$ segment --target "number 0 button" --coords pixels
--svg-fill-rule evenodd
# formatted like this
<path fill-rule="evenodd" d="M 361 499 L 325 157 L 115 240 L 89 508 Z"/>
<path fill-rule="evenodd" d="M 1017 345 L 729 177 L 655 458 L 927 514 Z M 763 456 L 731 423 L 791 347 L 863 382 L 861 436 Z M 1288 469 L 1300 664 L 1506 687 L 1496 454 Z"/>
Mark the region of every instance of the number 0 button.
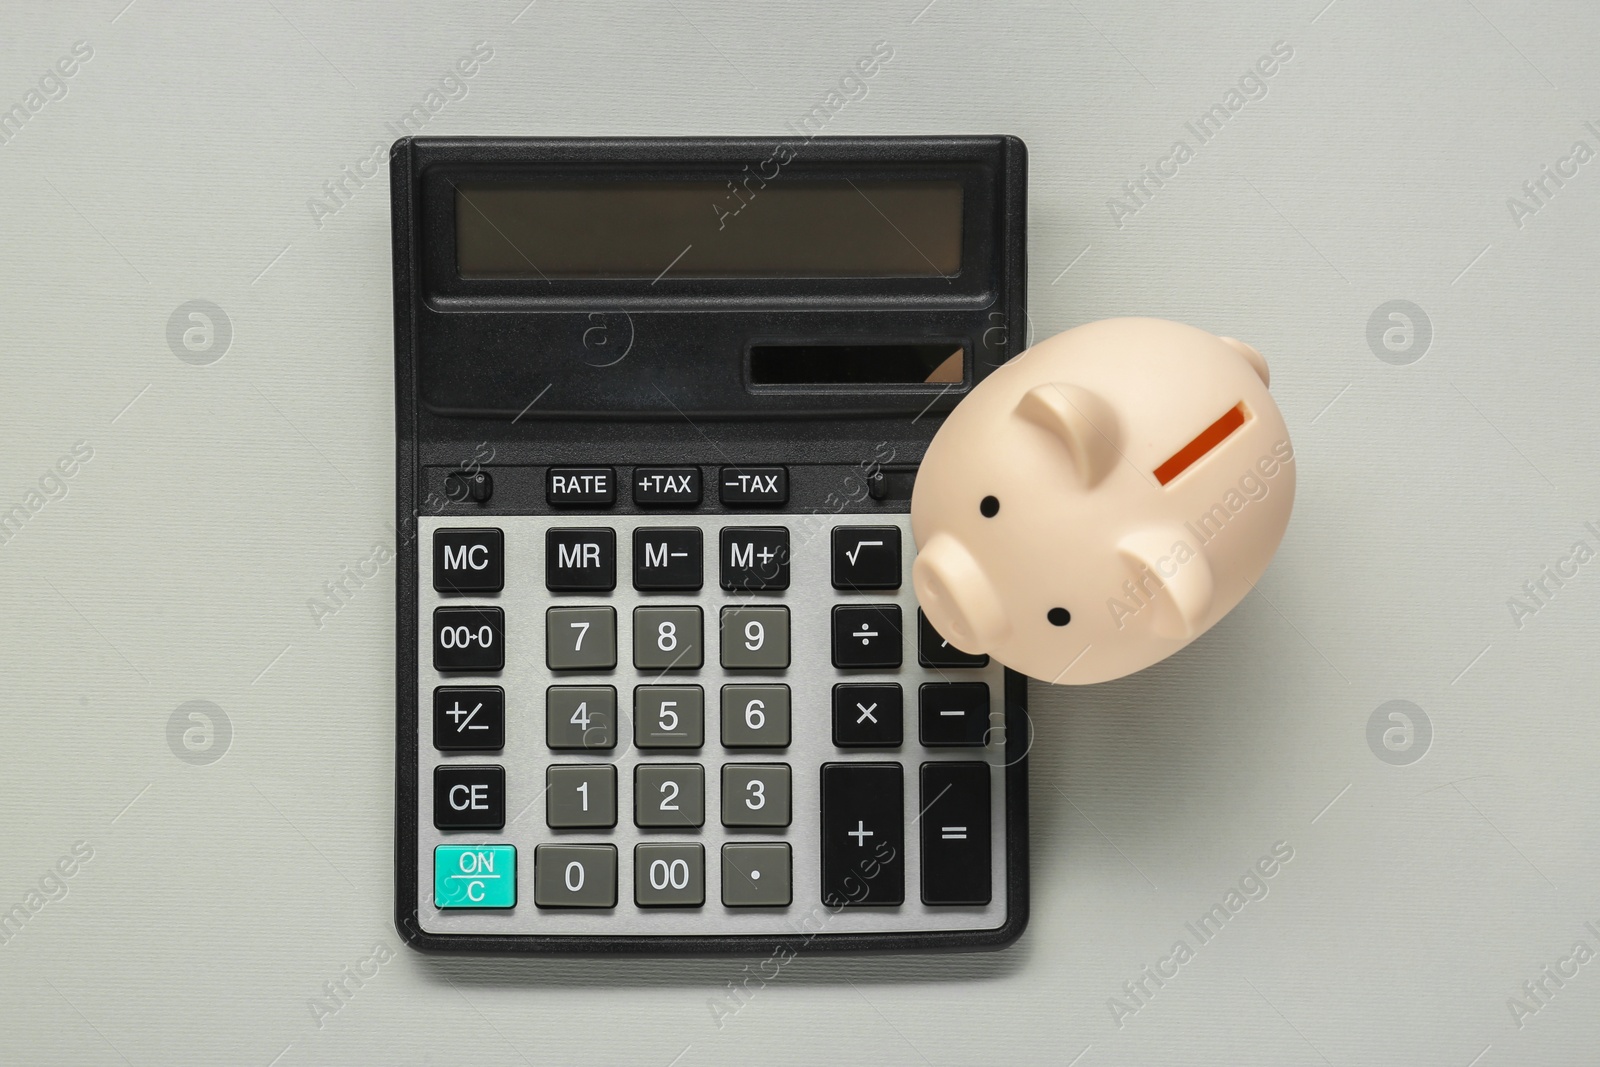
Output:
<path fill-rule="evenodd" d="M 723 768 L 722 791 L 722 820 L 724 825 L 742 827 L 786 827 L 791 822 L 791 772 L 788 764 L 725 764 Z"/>
<path fill-rule="evenodd" d="M 534 849 L 534 902 L 540 908 L 614 908 L 616 904 L 617 872 L 617 851 L 614 845 L 558 845 L 542 844 Z"/>

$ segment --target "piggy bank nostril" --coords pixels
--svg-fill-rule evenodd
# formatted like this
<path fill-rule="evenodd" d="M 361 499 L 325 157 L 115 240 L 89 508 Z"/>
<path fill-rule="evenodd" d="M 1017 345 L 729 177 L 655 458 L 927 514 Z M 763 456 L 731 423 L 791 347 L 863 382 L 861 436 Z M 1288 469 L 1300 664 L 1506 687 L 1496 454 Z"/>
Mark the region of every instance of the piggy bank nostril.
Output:
<path fill-rule="evenodd" d="M 1068 625 L 1071 620 L 1070 612 L 1066 609 L 1061 607 L 1053 607 L 1047 613 L 1047 619 L 1053 626 L 1062 627 Z"/>
<path fill-rule="evenodd" d="M 990 495 L 984 497 L 980 503 L 980 513 L 987 518 L 992 518 L 997 514 L 1000 508 L 1000 503 L 995 496 Z"/>

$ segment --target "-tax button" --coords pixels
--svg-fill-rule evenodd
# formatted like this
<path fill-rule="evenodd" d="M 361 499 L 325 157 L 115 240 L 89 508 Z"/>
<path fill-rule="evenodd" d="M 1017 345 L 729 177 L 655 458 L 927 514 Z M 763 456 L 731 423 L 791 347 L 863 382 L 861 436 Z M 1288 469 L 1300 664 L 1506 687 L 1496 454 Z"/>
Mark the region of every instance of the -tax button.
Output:
<path fill-rule="evenodd" d="M 443 909 L 476 908 L 501 909 L 514 907 L 516 902 L 516 848 L 511 845 L 440 845 L 435 848 L 434 906 Z"/>
<path fill-rule="evenodd" d="M 722 467 L 719 472 L 719 499 L 724 506 L 771 506 L 787 504 L 788 498 L 787 468 L 780 466 L 752 466 L 748 467 Z"/>

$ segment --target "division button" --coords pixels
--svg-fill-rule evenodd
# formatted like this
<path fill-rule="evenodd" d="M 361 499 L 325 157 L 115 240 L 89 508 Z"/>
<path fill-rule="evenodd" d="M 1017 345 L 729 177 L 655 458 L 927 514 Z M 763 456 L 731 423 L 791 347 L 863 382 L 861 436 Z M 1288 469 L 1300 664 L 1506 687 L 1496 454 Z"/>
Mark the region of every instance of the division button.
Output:
<path fill-rule="evenodd" d="M 434 906 L 443 909 L 479 908 L 502 909 L 514 907 L 516 902 L 516 850 L 513 845 L 438 845 L 434 852 L 435 867 Z"/>
<path fill-rule="evenodd" d="M 732 591 L 786 590 L 790 583 L 790 548 L 789 531 L 783 527 L 725 527 L 720 532 L 719 565 L 721 588 Z"/>
<path fill-rule="evenodd" d="M 929 905 L 984 905 L 991 900 L 990 767 L 982 762 L 927 762 L 921 766 L 921 792 L 922 900 Z"/>
<path fill-rule="evenodd" d="M 614 908 L 616 904 L 617 874 L 617 851 L 615 846 L 607 844 L 575 845 L 540 844 L 534 849 L 534 903 L 540 908 Z"/>
<path fill-rule="evenodd" d="M 433 696 L 433 742 L 436 749 L 446 751 L 497 750 L 504 748 L 505 732 L 505 691 L 500 686 L 443 686 L 435 688 Z"/>
<path fill-rule="evenodd" d="M 633 585 L 638 591 L 697 591 L 703 587 L 702 531 L 698 527 L 652 528 L 635 528 L 633 539 Z"/>
<path fill-rule="evenodd" d="M 833 739 L 835 746 L 843 748 L 870 747 L 897 747 L 902 744 L 903 728 L 903 691 L 898 683 L 844 683 L 833 686 Z"/>
<path fill-rule="evenodd" d="M 899 763 L 827 763 L 821 767 L 821 822 L 822 826 L 821 899 L 826 906 L 895 905 L 904 903 L 905 859 L 902 768 Z"/>
<path fill-rule="evenodd" d="M 991 739 L 990 704 L 989 686 L 981 682 L 923 683 L 919 690 L 919 739 L 927 747 L 957 746 L 983 746 Z"/>
<path fill-rule="evenodd" d="M 632 493 L 634 504 L 641 506 L 680 506 L 691 507 L 700 504 L 702 496 L 701 473 L 699 467 L 635 467 L 632 477 Z"/>
<path fill-rule="evenodd" d="M 642 843 L 634 846 L 635 902 L 639 907 L 702 907 L 705 901 L 705 861 L 703 845 L 696 843 Z"/>
<path fill-rule="evenodd" d="M 550 467 L 546 473 L 546 502 L 552 506 L 593 507 L 610 506 L 616 501 L 616 482 L 614 469 L 610 467 Z"/>
<path fill-rule="evenodd" d="M 832 584 L 834 588 L 847 591 L 866 590 L 893 590 L 901 587 L 901 530 L 897 527 L 859 527 L 839 526 L 832 530 Z"/>
<path fill-rule="evenodd" d="M 835 667 L 846 669 L 897 669 L 902 663 L 901 607 L 894 604 L 870 604 L 866 605 L 836 605 L 832 610 L 832 660 Z"/>
<path fill-rule="evenodd" d="M 792 902 L 792 865 L 791 846 L 787 843 L 729 843 L 722 846 L 722 902 L 727 907 L 785 907 Z"/>
<path fill-rule="evenodd" d="M 608 592 L 616 587 L 616 532 L 609 528 L 551 528 L 546 531 L 546 557 L 545 564 L 547 589 L 558 592 Z"/>
<path fill-rule="evenodd" d="M 433 666 L 438 671 L 464 671 L 493 672 L 503 669 L 505 658 L 503 642 L 505 629 L 504 612 L 500 607 L 441 607 L 434 610 Z"/>
<path fill-rule="evenodd" d="M 718 476 L 720 501 L 725 506 L 778 506 L 788 503 L 788 471 L 783 466 L 752 466 L 734 467 L 721 467 Z"/>
<path fill-rule="evenodd" d="M 489 593 L 502 591 L 504 584 L 504 539 L 502 530 L 495 528 L 478 529 L 436 529 L 433 538 L 433 586 L 440 593 Z"/>
<path fill-rule="evenodd" d="M 986 654 L 969 654 L 948 643 L 934 628 L 920 607 L 918 613 L 918 661 L 921 666 L 936 668 L 981 668 L 988 666 L 989 658 Z"/>
<path fill-rule="evenodd" d="M 505 822 L 506 779 L 504 767 L 498 765 L 478 766 L 448 764 L 435 767 L 434 776 L 434 825 L 440 830 L 499 830 Z"/>

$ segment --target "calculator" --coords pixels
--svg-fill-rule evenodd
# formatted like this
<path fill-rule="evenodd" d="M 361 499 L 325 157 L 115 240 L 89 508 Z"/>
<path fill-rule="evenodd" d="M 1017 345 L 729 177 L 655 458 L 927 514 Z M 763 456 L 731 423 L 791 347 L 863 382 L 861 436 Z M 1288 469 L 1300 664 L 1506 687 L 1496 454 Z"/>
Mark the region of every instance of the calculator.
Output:
<path fill-rule="evenodd" d="M 779 139 L 401 139 L 391 153 L 396 356 L 397 524 L 396 924 L 408 944 L 430 951 L 563 953 L 678 953 L 964 949 L 1007 945 L 1023 931 L 1028 912 L 1026 687 L 1021 676 L 946 643 L 919 609 L 909 576 L 916 551 L 908 508 L 918 463 L 944 416 L 978 381 L 1025 346 L 1025 146 L 1014 137 L 796 138 Z"/>

